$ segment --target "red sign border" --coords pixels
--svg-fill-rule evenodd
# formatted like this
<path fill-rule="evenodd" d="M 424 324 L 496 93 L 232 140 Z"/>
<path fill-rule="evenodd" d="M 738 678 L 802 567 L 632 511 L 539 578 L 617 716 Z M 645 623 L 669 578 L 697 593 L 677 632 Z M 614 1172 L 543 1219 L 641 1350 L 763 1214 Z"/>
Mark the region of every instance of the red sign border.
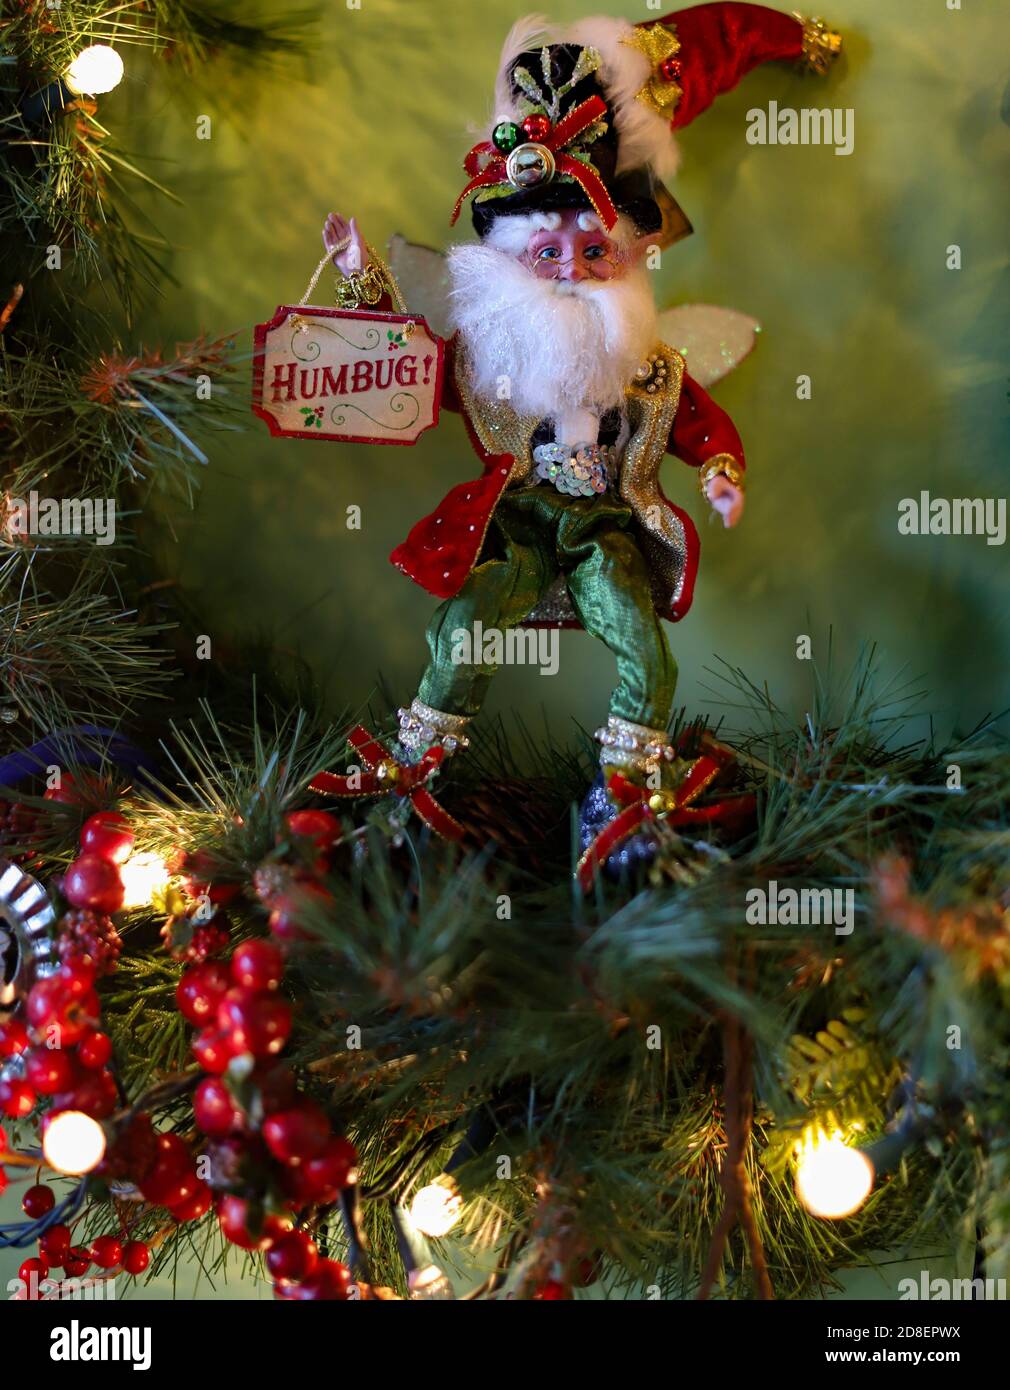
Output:
<path fill-rule="evenodd" d="M 444 367 L 445 340 L 433 332 L 423 316 L 407 314 L 403 315 L 315 307 L 310 305 L 279 305 L 269 322 L 254 325 L 254 340 L 252 394 L 252 412 L 266 423 L 272 437 L 306 439 L 330 443 L 356 443 L 410 447 L 428 430 L 436 426 L 439 419 Z M 436 346 L 436 365 L 434 407 L 434 417 L 430 425 L 424 426 L 412 440 L 367 436 L 326 435 L 316 430 L 294 431 L 281 428 L 272 413 L 260 403 L 262 398 L 267 334 L 280 326 L 293 313 L 324 317 L 350 318 L 404 324 L 410 322 L 423 326 Z"/>

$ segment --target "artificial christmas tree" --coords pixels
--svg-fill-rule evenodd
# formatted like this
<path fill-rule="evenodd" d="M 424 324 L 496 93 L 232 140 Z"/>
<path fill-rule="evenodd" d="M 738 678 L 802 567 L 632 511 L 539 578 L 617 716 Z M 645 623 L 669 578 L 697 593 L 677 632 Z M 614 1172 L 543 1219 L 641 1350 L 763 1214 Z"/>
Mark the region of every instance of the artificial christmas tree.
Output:
<path fill-rule="evenodd" d="M 263 663 L 253 702 L 228 669 L 204 670 L 164 630 L 201 631 L 130 550 L 14 531 L 4 563 L 4 794 L 0 927 L 4 972 L 0 1099 L 8 1122 L 2 1172 L 25 1189 L 23 1218 L 3 1226 L 2 1243 L 19 1250 L 25 1297 L 77 1280 L 154 1276 L 189 1248 L 216 1269 L 230 1248 L 248 1252 L 281 1301 L 453 1297 L 452 1249 L 414 1247 L 452 1234 L 494 1263 L 472 1296 L 560 1302 L 583 1288 L 681 1298 L 818 1298 L 854 1258 L 968 1227 L 988 1274 L 1003 1277 L 1010 1249 L 1006 1195 L 1006 745 L 995 728 L 913 742 L 906 709 L 867 654 L 848 677 L 816 677 L 801 723 L 733 668 L 723 674 L 733 727 L 673 716 L 670 681 L 641 682 L 653 706 L 612 710 L 656 748 L 597 740 L 632 757 L 608 772 L 607 801 L 574 813 L 595 773 L 593 738 L 577 732 L 524 748 L 518 727 L 440 726 L 434 754 L 421 709 L 327 720 L 311 695 L 300 704 Z M 109 493 L 142 506 L 146 481 L 183 484 L 213 451 L 213 428 L 236 423 L 223 390 L 237 365 L 225 339 L 198 339 L 172 355 L 106 338 L 83 293 L 101 266 L 126 295 L 147 255 L 106 206 L 110 149 L 92 102 L 59 85 L 77 50 L 116 36 L 103 7 L 75 6 L 73 27 L 26 6 L 4 37 L 23 57 L 3 171 L 23 221 L 6 229 L 17 267 L 4 332 L 5 490 L 24 499 L 44 477 L 92 503 Z M 512 42 L 544 104 L 502 63 L 503 102 L 467 173 L 485 243 L 523 231 L 519 253 L 537 267 L 579 259 L 587 281 L 629 247 L 612 236 L 622 215 L 656 238 L 684 226 L 651 177 L 671 170 L 669 126 L 683 127 L 758 62 L 797 59 L 823 70 L 837 46 L 828 30 L 751 6 L 695 7 L 629 35 L 611 23 L 531 49 L 524 30 Z M 644 453 L 652 481 L 669 440 L 709 473 L 705 494 L 738 516 L 742 459 L 735 430 L 677 359 L 647 343 L 630 355 L 652 364 L 608 443 L 602 418 L 628 397 L 571 399 L 574 435 L 534 438 L 558 407 L 540 402 L 523 451 L 481 438 L 482 405 L 469 410 L 490 481 L 475 520 L 453 504 L 428 517 L 398 560 L 419 578 L 438 517 L 458 530 L 453 587 L 481 568 L 480 534 L 509 500 L 494 471 L 533 461 L 522 483 L 543 509 L 536 544 L 607 495 L 615 511 L 628 441 L 660 400 L 670 418 Z M 135 6 L 132 32 L 158 47 L 179 17 L 180 55 L 232 40 L 241 53 L 277 46 L 277 31 L 195 25 L 190 9 Z M 609 594 L 630 583 L 641 623 L 660 633 L 650 576 L 631 552 Z M 449 660 L 426 677 L 427 710 L 462 721 L 479 700 L 433 698 L 454 682 Z M 686 513 L 664 604 L 687 606 L 694 559 Z M 566 94 L 607 127 L 585 147 L 563 140 Z M 44 281 L 37 246 L 73 245 L 75 283 Z M 648 853 L 612 879 L 594 870 L 647 831 Z M 607 84 L 607 42 L 629 69 Z M 500 534 L 504 553 L 521 542 L 515 515 Z M 676 773 L 647 786 L 650 759 Z M 454 362 L 446 390 L 473 384 Z M 363 241 L 346 280 L 368 271 Z M 66 182 L 49 182 L 60 159 L 74 161 Z M 171 722 L 151 698 L 169 690 Z M 335 246 L 357 229 L 333 223 Z"/>

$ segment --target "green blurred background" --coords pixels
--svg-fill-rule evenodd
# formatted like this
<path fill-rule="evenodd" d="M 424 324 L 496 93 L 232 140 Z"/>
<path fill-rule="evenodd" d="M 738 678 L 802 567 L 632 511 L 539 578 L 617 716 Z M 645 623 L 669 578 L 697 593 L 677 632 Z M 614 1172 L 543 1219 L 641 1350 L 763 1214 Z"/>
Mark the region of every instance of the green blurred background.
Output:
<path fill-rule="evenodd" d="M 744 309 L 765 326 L 755 354 L 715 391 L 745 438 L 752 482 L 744 524 L 731 534 L 707 522 L 691 471 L 669 458 L 664 487 L 701 521 L 703 557 L 695 608 L 670 634 L 682 674 L 679 697 L 694 712 L 708 698 L 706 669 L 718 655 L 802 711 L 810 667 L 795 658 L 797 634 L 813 635 L 815 660 L 824 660 L 829 629 L 846 658 L 869 639 L 922 684 L 941 723 L 968 722 L 1007 703 L 1010 624 L 1005 550 L 976 537 L 908 537 L 897 534 L 898 501 L 925 488 L 938 497 L 1007 495 L 1005 332 L 1008 206 L 1006 81 L 1010 12 L 1004 0 L 914 0 L 834 0 L 826 14 L 846 38 L 847 56 L 826 82 L 774 65 L 754 72 L 681 135 L 683 166 L 674 188 L 697 231 L 666 254 L 655 283 L 660 304 L 701 301 Z M 170 259 L 177 282 L 140 322 L 146 342 L 234 328 L 248 345 L 250 326 L 301 295 L 321 252 L 319 230 L 329 209 L 355 214 L 376 246 L 395 233 L 444 249 L 473 124 L 487 116 L 501 38 L 523 9 L 513 0 L 364 0 L 359 11 L 325 0 L 306 61 L 183 85 L 164 62 L 135 74 L 101 108 L 186 200 L 157 221 L 179 250 Z M 207 633 L 229 642 L 255 630 L 308 657 L 336 704 L 365 700 L 381 670 L 399 700 L 412 696 L 424 660 L 423 629 L 435 601 L 387 565 L 388 552 L 452 484 L 479 472 L 459 420 L 449 415 L 413 449 L 275 440 L 250 415 L 248 432 L 214 451 L 197 509 L 163 527 L 158 567 L 196 593 Z M 580 632 L 562 635 L 560 674 L 550 679 L 520 668 L 501 672 L 487 707 L 593 726 L 605 710 L 614 672 L 609 653 Z M 842 158 L 826 147 L 748 146 L 745 113 L 774 99 L 782 106 L 838 105 L 855 111 L 855 153 Z M 553 0 L 557 21 L 599 12 L 589 0 Z M 609 10 L 635 20 L 659 17 L 643 0 L 616 0 Z M 362 507 L 362 530 L 345 529 L 346 506 Z M 812 377 L 812 400 L 796 399 L 798 375 Z M 197 116 L 212 117 L 212 139 L 196 139 Z M 949 245 L 961 246 L 963 269 L 946 269 Z"/>
<path fill-rule="evenodd" d="M 795 658 L 797 635 L 812 634 L 815 659 L 824 660 L 829 629 L 843 655 L 875 639 L 892 667 L 920 676 L 941 726 L 1006 706 L 1010 631 L 1006 553 L 977 537 L 899 537 L 898 500 L 926 489 L 938 497 L 1007 495 L 1005 341 L 1007 294 L 1008 8 L 1005 0 L 876 0 L 832 0 L 826 16 L 846 35 L 847 58 L 825 83 L 776 67 L 756 72 L 682 135 L 683 170 L 674 187 L 697 231 L 666 255 L 656 278 L 660 304 L 702 301 L 745 309 L 765 326 L 756 352 L 714 393 L 739 424 L 751 464 L 748 515 L 734 534 L 703 525 L 703 565 L 694 610 L 671 634 L 682 674 L 680 697 L 693 713 L 710 699 L 706 669 L 718 655 L 802 711 L 810 667 Z M 101 103 L 101 117 L 185 199 L 156 219 L 176 250 L 162 298 L 143 313 L 136 336 L 149 344 L 235 329 L 247 346 L 253 324 L 299 298 L 321 253 L 319 231 L 329 209 L 356 214 L 375 245 L 396 231 L 440 249 L 449 242 L 448 212 L 463 182 L 460 162 L 488 108 L 499 43 L 521 10 L 514 0 L 363 0 L 359 11 L 325 0 L 308 58 L 265 72 L 211 69 L 188 82 L 165 63 L 128 62 L 125 84 Z M 387 565 L 388 551 L 452 484 L 478 471 L 459 419 L 449 416 L 413 450 L 274 440 L 250 414 L 247 431 L 214 449 L 195 511 L 167 510 L 158 524 L 157 567 L 192 591 L 207 631 L 223 646 L 260 634 L 310 660 L 335 706 L 366 701 L 381 670 L 400 699 L 412 695 L 424 659 L 423 628 L 435 602 Z M 507 669 L 497 679 L 488 708 L 592 726 L 605 710 L 614 674 L 609 654 L 581 633 L 565 633 L 557 677 Z M 853 107 L 856 149 L 845 159 L 822 147 L 748 146 L 745 113 L 769 103 Z M 934 1274 L 951 1273 L 945 1262 L 917 1260 L 857 1275 L 849 1296 L 894 1298 L 898 1278 L 928 1262 Z M 669 495 L 701 514 L 693 474 L 671 459 L 664 478 Z M 597 12 L 587 0 L 552 0 L 554 20 Z M 643 3 L 615 0 L 607 9 L 636 20 L 660 17 Z M 178 1294 L 211 1294 L 192 1266 L 179 1272 Z M 268 1296 L 267 1285 L 250 1277 L 228 1287 L 229 1295 Z M 362 506 L 362 530 L 346 530 L 345 509 Z M 796 399 L 798 375 L 812 377 L 812 400 Z M 946 269 L 949 245 L 961 246 L 963 269 Z M 196 139 L 198 116 L 212 117 L 212 139 Z M 18 1210 L 12 1190 L 0 1204 L 0 1221 Z M 146 1296 L 170 1296 L 171 1282 L 162 1278 Z M 0 1273 L 9 1278 L 18 1261 L 5 1252 Z"/>

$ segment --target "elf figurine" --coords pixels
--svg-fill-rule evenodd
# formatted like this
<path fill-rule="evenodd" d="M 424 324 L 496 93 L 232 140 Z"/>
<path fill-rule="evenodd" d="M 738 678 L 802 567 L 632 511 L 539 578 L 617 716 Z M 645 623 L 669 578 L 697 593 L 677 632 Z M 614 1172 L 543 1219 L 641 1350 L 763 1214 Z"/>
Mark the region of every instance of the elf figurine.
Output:
<path fill-rule="evenodd" d="M 712 2 L 640 25 L 601 16 L 545 32 L 540 18 L 519 21 L 506 40 L 496 81 L 493 125 L 464 161 L 468 178 L 451 221 L 469 198 L 478 242 L 454 246 L 447 255 L 450 323 L 443 405 L 461 412 L 484 473 L 451 489 L 435 511 L 418 522 L 390 557 L 399 570 L 444 601 L 427 628 L 430 657 L 415 700 L 400 712 L 398 756 L 411 765 L 439 747 L 443 757 L 467 746 L 467 727 L 482 705 L 495 667 L 461 663 L 454 633 L 545 624 L 581 626 L 612 650 L 619 674 L 605 725 L 599 729 L 601 772 L 582 808 L 583 849 L 622 811 L 617 788 L 647 787 L 655 810 L 676 803 L 676 784 L 684 772 L 668 733 L 677 673 L 662 620 L 681 620 L 691 606 L 700 544 L 691 518 L 664 496 L 657 477 L 666 451 L 697 470 L 700 492 L 728 528 L 739 524 L 745 503 L 745 458 L 734 423 L 686 369 L 683 355 L 664 343 L 645 258 L 649 249 L 671 244 L 685 228 L 663 183 L 678 166 L 673 131 L 688 124 L 748 71 L 766 60 L 788 60 L 823 74 L 840 50 L 840 38 L 823 25 L 750 4 Z M 332 214 L 324 230 L 324 244 L 346 278 L 344 302 L 375 301 L 387 272 L 367 251 L 356 223 Z M 656 844 L 646 825 L 611 857 L 620 866 L 652 855 Z"/>

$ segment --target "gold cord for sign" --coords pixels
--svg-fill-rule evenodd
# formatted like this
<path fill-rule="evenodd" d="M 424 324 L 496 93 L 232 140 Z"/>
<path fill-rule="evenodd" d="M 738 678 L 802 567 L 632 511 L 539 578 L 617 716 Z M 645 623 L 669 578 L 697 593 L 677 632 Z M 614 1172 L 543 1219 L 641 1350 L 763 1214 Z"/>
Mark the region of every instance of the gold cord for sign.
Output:
<path fill-rule="evenodd" d="M 367 263 L 364 269 L 345 276 L 338 274 L 335 284 L 335 302 L 341 308 L 354 309 L 363 304 L 377 304 L 386 288 L 389 292 L 398 313 L 407 313 L 406 307 L 397 279 L 372 246 L 366 243 Z M 325 254 L 317 266 L 302 297 L 299 301 L 300 306 L 306 305 L 326 265 L 350 245 L 350 238 L 346 238 Z M 411 322 L 404 326 L 404 333 L 408 338 L 415 327 Z"/>

